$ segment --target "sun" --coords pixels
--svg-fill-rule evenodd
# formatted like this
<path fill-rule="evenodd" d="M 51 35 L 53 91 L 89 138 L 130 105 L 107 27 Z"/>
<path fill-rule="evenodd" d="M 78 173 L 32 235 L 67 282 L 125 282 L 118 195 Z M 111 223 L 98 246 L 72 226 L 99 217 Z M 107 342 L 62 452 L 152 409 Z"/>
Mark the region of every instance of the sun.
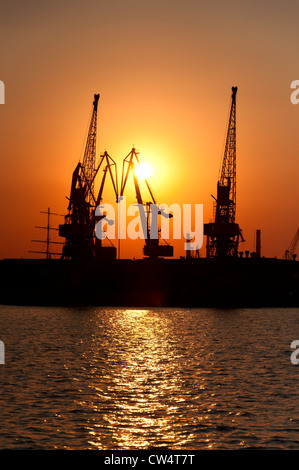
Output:
<path fill-rule="evenodd" d="M 150 164 L 143 162 L 138 165 L 137 165 L 135 170 L 136 172 L 136 176 L 141 179 L 149 179 L 153 172 L 152 166 Z"/>

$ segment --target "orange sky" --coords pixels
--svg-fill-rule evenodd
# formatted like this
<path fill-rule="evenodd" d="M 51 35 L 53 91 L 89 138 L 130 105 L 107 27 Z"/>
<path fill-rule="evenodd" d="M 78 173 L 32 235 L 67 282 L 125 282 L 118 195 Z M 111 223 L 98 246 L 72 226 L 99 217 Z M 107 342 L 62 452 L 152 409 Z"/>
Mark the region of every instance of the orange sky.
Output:
<path fill-rule="evenodd" d="M 30 240 L 45 235 L 34 227 L 46 222 L 40 212 L 48 207 L 62 215 L 66 212 L 72 172 L 82 154 L 94 93 L 100 93 L 98 131 L 98 156 L 106 149 L 119 166 L 134 144 L 141 157 L 154 167 L 151 183 L 159 203 L 203 203 L 205 223 L 212 217 L 212 194 L 216 195 L 216 186 L 223 149 L 232 85 L 238 85 L 237 104 L 237 221 L 241 226 L 246 241 L 242 248 L 253 250 L 255 229 L 262 230 L 262 255 L 281 257 L 288 246 L 299 224 L 298 210 L 299 190 L 298 180 L 299 120 L 299 105 L 290 104 L 291 82 L 299 78 L 297 60 L 299 4 L 295 1 L 224 1 L 130 0 L 53 1 L 49 2 L 12 0 L 1 6 L 0 31 L 1 64 L 0 78 L 5 84 L 5 105 L 0 105 L 1 236 L 0 257 L 30 257 L 28 250 L 37 248 Z M 132 248 L 122 256 L 138 256 L 141 251 L 137 241 L 136 252 Z M 183 242 L 176 244 L 175 257 L 183 255 Z"/>

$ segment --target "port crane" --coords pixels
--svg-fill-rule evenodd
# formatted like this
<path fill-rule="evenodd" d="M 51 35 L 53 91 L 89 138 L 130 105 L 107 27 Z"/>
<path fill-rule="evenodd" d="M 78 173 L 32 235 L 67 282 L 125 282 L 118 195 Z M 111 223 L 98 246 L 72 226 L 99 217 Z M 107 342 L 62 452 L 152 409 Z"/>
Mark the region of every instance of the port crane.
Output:
<path fill-rule="evenodd" d="M 295 259 L 296 257 L 296 253 L 295 253 L 299 240 L 299 226 L 287 250 L 285 251 L 284 256 L 283 258 L 287 260 Z"/>
<path fill-rule="evenodd" d="M 160 244 L 161 237 L 159 228 L 157 224 L 157 231 L 158 233 L 151 237 L 151 216 L 154 214 L 158 216 L 163 212 L 160 209 L 156 211 L 152 211 L 153 206 L 157 207 L 157 203 L 152 190 L 146 178 L 145 179 L 145 183 L 149 193 L 149 201 L 144 202 L 142 197 L 138 180 L 135 169 L 136 169 L 136 165 L 140 165 L 138 153 L 134 147 L 133 147 L 130 153 L 124 158 L 123 162 L 120 197 L 123 197 L 125 188 L 127 183 L 130 172 L 132 172 L 137 202 L 140 207 L 145 207 L 145 212 L 141 210 L 140 212 L 141 226 L 142 224 L 145 243 L 143 250 L 144 256 L 150 259 L 156 259 L 162 257 L 173 257 L 173 246 L 169 245 L 164 239 L 162 244 Z M 172 217 L 172 214 L 163 214 L 163 216 Z"/>
<path fill-rule="evenodd" d="M 215 213 L 214 222 L 206 224 L 204 224 L 204 233 L 207 237 L 206 254 L 207 258 L 238 256 L 238 250 L 239 240 L 244 241 L 241 230 L 235 221 L 236 209 L 236 103 L 237 87 L 232 87 L 231 103 L 228 127 L 225 146 L 224 154 L 220 171 L 220 176 L 217 185 L 217 197 L 212 196 L 215 200 Z"/>
<path fill-rule="evenodd" d="M 115 194 L 117 200 L 118 194 L 118 189 L 116 165 L 114 161 L 107 152 L 101 155 L 98 165 L 96 167 L 96 145 L 97 123 L 97 113 L 98 103 L 100 95 L 94 94 L 93 109 L 82 163 L 79 161 L 73 173 L 68 208 L 68 213 L 65 217 L 65 223 L 59 226 L 59 235 L 65 238 L 65 243 L 62 254 L 62 258 L 80 261 L 84 261 L 96 258 L 116 258 L 116 249 L 110 241 L 110 246 L 103 246 L 102 240 L 95 238 L 95 225 L 99 217 L 95 215 L 96 207 L 101 203 L 103 191 L 107 173 L 109 173 L 111 178 Z M 100 189 L 97 198 L 95 195 L 95 179 L 102 165 L 104 168 Z"/>

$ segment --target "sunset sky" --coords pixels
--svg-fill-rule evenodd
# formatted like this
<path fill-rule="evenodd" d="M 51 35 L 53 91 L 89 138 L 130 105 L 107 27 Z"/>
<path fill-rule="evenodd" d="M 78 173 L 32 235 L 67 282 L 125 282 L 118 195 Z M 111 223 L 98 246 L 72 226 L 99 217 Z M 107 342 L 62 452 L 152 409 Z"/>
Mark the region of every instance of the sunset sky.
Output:
<path fill-rule="evenodd" d="M 166 0 L 153 1 L 135 0 L 63 0 L 41 1 L 13 0 L 0 3 L 0 79 L 5 83 L 5 104 L 0 106 L 1 235 L 0 258 L 33 257 L 27 251 L 39 248 L 30 240 L 45 237 L 34 225 L 43 225 L 46 221 L 40 211 L 51 210 L 60 214 L 66 213 L 72 173 L 83 152 L 94 92 L 99 94 L 97 157 L 106 150 L 118 164 L 120 173 L 122 161 L 134 145 L 140 153 L 140 159 L 151 164 L 154 170 L 150 181 L 159 203 L 203 203 L 205 223 L 212 218 L 213 203 L 223 151 L 232 86 L 238 86 L 237 103 L 237 207 L 236 218 L 243 231 L 245 242 L 241 249 L 254 250 L 255 229 L 261 229 L 262 255 L 282 257 L 299 225 L 299 105 L 293 105 L 290 100 L 292 81 L 298 79 L 299 5 L 297 1 L 253 0 L 249 2 L 236 1 Z M 136 247 L 122 251 L 122 256 L 139 256 L 141 243 L 137 242 Z M 176 243 L 175 256 L 184 255 L 182 242 Z M 107 185 L 106 202 L 113 202 Z M 52 224 L 56 225 L 64 219 L 55 217 Z"/>

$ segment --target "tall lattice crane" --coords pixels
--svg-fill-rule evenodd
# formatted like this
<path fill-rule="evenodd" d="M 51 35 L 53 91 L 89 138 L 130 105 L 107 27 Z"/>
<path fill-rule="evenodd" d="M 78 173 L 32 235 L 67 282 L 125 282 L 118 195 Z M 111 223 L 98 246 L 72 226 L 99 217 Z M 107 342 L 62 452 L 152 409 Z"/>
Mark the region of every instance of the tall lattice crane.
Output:
<path fill-rule="evenodd" d="M 213 196 L 216 202 L 215 218 L 214 223 L 204 224 L 204 233 L 207 237 L 207 244 L 206 253 L 208 258 L 234 256 L 238 255 L 238 247 L 240 236 L 243 241 L 242 233 L 238 224 L 235 223 L 236 207 L 236 101 L 237 87 L 232 87 L 231 103 L 229 121 L 227 133 L 224 154 L 219 179 L 217 185 L 217 199 Z"/>
<path fill-rule="evenodd" d="M 63 248 L 63 258 L 79 261 L 85 261 L 97 257 L 116 257 L 116 251 L 115 247 L 103 247 L 101 241 L 95 238 L 95 226 L 97 219 L 95 212 L 97 205 L 101 202 L 104 183 L 106 178 L 107 171 L 109 171 L 117 198 L 117 174 L 114 179 L 112 168 L 116 168 L 115 163 L 106 151 L 100 158 L 99 163 L 96 168 L 96 144 L 97 122 L 97 111 L 99 98 L 100 94 L 95 94 L 94 97 L 92 114 L 82 163 L 79 161 L 73 173 L 68 208 L 68 213 L 65 217 L 65 223 L 59 226 L 59 235 L 65 238 L 65 244 Z M 103 162 L 106 163 L 99 194 L 97 198 L 94 193 L 94 189 L 95 179 Z"/>

